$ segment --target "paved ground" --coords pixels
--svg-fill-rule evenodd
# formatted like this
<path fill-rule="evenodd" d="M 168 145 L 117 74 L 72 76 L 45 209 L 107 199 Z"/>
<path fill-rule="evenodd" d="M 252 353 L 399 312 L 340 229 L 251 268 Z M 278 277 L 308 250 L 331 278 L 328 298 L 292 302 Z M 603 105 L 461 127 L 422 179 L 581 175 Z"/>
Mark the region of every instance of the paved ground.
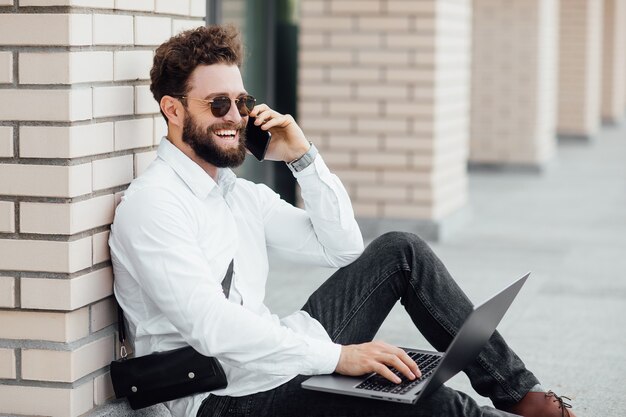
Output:
<path fill-rule="evenodd" d="M 605 129 L 594 143 L 561 143 L 555 158 L 544 173 L 498 172 L 472 172 L 470 176 L 469 221 L 443 242 L 431 245 L 473 301 L 480 302 L 515 278 L 530 270 L 531 278 L 499 327 L 505 337 L 545 386 L 572 398 L 579 416 L 593 417 L 626 416 L 626 258 L 626 127 Z M 267 302 L 274 312 L 285 314 L 301 306 L 308 296 L 332 271 L 321 269 L 298 271 L 282 261 L 274 263 Z M 416 332 L 400 306 L 392 314 L 379 333 L 379 338 L 401 345 L 428 347 L 428 343 Z M 466 376 L 458 375 L 448 385 L 473 393 Z M 489 404 L 489 400 L 473 395 L 480 403 Z"/>
<path fill-rule="evenodd" d="M 578 417 L 597 417 L 626 416 L 626 256 L 626 127 L 605 129 L 595 143 L 568 143 L 559 145 L 558 155 L 543 174 L 504 172 L 473 172 L 470 176 L 470 198 L 467 223 L 441 243 L 431 245 L 473 301 L 480 302 L 526 271 L 532 271 L 531 278 L 498 328 L 545 386 L 572 398 Z M 320 268 L 301 270 L 283 261 L 274 260 L 266 302 L 274 312 L 284 315 L 299 308 L 310 294 L 333 270 Z M 428 344 L 412 326 L 401 308 L 396 308 L 380 331 L 379 338 L 399 345 L 429 348 Z M 129 415 L 125 405 L 118 403 L 104 407 L 97 415 Z M 460 374 L 447 384 L 473 394 L 466 377 Z M 137 415 L 167 415 L 162 407 L 156 407 Z M 489 404 L 489 400 L 473 395 L 482 404 Z"/>

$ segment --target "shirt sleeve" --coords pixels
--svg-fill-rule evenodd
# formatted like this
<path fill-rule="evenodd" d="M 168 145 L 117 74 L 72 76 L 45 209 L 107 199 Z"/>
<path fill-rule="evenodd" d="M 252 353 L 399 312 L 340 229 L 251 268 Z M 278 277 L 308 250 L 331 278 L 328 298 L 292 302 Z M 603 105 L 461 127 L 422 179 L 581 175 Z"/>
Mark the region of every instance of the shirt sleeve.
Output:
<path fill-rule="evenodd" d="M 338 177 L 331 173 L 319 153 L 313 163 L 303 170 L 294 174 L 300 186 L 305 210 L 293 206 L 280 199 L 278 195 L 267 188 L 264 200 L 261 205 L 263 209 L 267 243 L 271 247 L 296 262 L 335 267 L 342 267 L 354 261 L 363 251 L 364 245 L 360 229 L 355 219 L 349 196 Z"/>
<path fill-rule="evenodd" d="M 216 357 L 232 366 L 274 375 L 321 374 L 333 372 L 339 359 L 341 346 L 328 341 L 318 340 L 298 333 L 271 320 L 257 315 L 236 304 L 229 302 L 223 294 L 220 283 L 230 259 L 226 260 L 223 270 L 210 269 L 212 264 L 198 245 L 191 212 L 186 210 L 184 204 L 164 190 L 147 188 L 136 192 L 118 207 L 110 241 L 112 254 L 128 271 L 130 275 L 176 328 L 188 344 L 204 355 Z"/>

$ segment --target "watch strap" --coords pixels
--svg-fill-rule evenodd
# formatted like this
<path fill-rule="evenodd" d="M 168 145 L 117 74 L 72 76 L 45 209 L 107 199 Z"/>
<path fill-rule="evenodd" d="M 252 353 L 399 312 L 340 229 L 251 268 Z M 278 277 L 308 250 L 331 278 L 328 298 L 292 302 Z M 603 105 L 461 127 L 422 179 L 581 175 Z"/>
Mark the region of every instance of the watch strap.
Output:
<path fill-rule="evenodd" d="M 318 153 L 317 149 L 311 141 L 310 146 L 307 152 L 297 159 L 293 161 L 287 163 L 287 167 L 288 166 L 292 172 L 300 172 L 309 166 L 315 159 Z"/>

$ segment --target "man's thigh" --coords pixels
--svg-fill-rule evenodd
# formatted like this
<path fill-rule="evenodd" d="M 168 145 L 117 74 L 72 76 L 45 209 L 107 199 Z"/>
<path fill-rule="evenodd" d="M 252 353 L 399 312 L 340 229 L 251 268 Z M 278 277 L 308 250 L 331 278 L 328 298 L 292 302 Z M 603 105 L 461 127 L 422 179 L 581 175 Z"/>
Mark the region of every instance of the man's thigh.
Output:
<path fill-rule="evenodd" d="M 228 405 L 219 416 L 224 417 L 295 417 L 402 417 L 406 416 L 419 417 L 471 417 L 484 416 L 503 417 L 512 415 L 487 407 L 479 407 L 474 400 L 464 394 L 444 386 L 427 397 L 420 399 L 416 405 L 406 405 L 385 401 L 305 390 L 300 387 L 301 382 L 309 377 L 299 376 L 293 380 L 271 391 L 238 398 L 231 398 Z"/>

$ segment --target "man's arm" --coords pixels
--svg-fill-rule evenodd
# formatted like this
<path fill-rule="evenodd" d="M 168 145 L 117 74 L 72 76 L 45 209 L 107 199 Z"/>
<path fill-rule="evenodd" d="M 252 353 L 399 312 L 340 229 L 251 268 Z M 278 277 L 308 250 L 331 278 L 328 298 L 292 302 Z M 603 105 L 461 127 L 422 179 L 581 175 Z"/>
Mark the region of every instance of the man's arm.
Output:
<path fill-rule="evenodd" d="M 276 194 L 267 189 L 260 193 L 267 240 L 267 245 L 285 253 L 296 262 L 338 267 L 345 266 L 357 258 L 363 252 L 363 241 L 359 227 L 355 219 L 349 197 L 340 180 L 329 171 L 320 155 L 306 168 L 294 174 L 301 188 L 305 210 L 298 209 L 279 199 Z M 271 109 L 266 104 L 261 104 L 252 111 L 250 116 L 256 117 L 255 123 L 273 134 L 267 154 L 266 159 L 289 162 L 301 157 L 308 150 L 310 145 L 301 129 L 291 115 L 283 115 Z"/>
<path fill-rule="evenodd" d="M 110 241 L 111 250 L 150 299 L 159 306 L 162 312 L 177 329 L 188 344 L 204 355 L 217 357 L 230 365 L 258 372 L 282 375 L 331 373 L 336 366 L 340 353 L 341 346 L 298 334 L 225 299 L 220 284 L 224 271 L 217 271 L 197 243 L 194 220 L 184 205 L 165 189 L 154 187 L 149 187 L 135 192 L 118 207 Z M 230 259 L 224 259 L 224 270 Z"/>

